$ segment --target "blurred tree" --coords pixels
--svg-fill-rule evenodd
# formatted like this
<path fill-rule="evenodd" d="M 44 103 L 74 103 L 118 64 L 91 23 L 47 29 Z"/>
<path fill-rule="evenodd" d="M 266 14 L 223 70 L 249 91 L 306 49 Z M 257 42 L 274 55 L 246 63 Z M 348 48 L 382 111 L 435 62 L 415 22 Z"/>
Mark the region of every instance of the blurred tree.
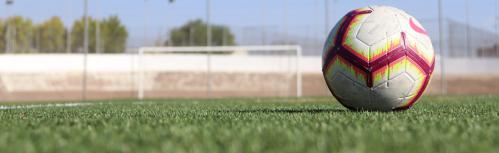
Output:
<path fill-rule="evenodd" d="M 36 46 L 39 50 L 39 52 L 46 53 L 58 53 L 65 52 L 65 39 L 66 31 L 64 26 L 60 18 L 58 17 L 53 17 L 48 20 L 38 26 L 37 26 L 36 30 L 35 41 Z"/>
<path fill-rule="evenodd" d="M 88 17 L 89 47 L 89 53 L 96 53 L 97 48 L 96 44 L 96 28 L 92 25 L 100 24 L 101 29 L 99 38 L 101 47 L 99 46 L 103 51 L 105 53 L 122 53 L 125 51 L 128 34 L 126 27 L 123 25 L 117 16 L 112 16 L 107 18 L 100 22 L 90 17 Z M 84 27 L 84 17 L 74 22 L 72 29 L 71 35 L 72 41 L 72 47 L 75 51 L 79 52 L 83 52 Z"/>
<path fill-rule="evenodd" d="M 72 52 L 82 53 L 83 51 L 84 37 L 84 19 L 83 17 L 74 22 L 73 25 L 71 33 L 71 44 Z M 96 42 L 95 41 L 95 26 L 91 26 L 96 24 L 98 22 L 97 21 L 90 17 L 88 17 L 88 36 L 88 42 L 89 48 L 88 52 L 91 53 L 95 53 L 96 48 L 95 47 Z"/>
<path fill-rule="evenodd" d="M 102 21 L 101 26 L 101 41 L 104 43 L 100 43 L 102 46 L 104 52 L 109 53 L 121 53 L 125 52 L 128 35 L 128 33 L 126 27 L 121 23 L 120 19 L 116 16 L 110 16 Z"/>
<path fill-rule="evenodd" d="M 198 19 L 199 20 L 190 21 L 181 27 L 172 29 L 170 32 L 169 40 L 164 43 L 165 45 L 170 46 L 203 46 L 207 44 L 207 39 L 206 41 L 207 33 L 207 27 L 206 23 L 205 23 Z M 211 25 L 212 33 L 212 45 L 216 46 L 227 45 L 235 45 L 235 37 L 227 26 L 217 25 Z"/>
<path fill-rule="evenodd" d="M 33 51 L 33 49 L 31 45 L 32 43 L 33 37 L 33 32 L 34 30 L 33 25 L 31 19 L 20 17 L 22 16 L 15 16 L 7 19 L 4 24 L 5 29 L 4 31 L 4 35 L 7 35 L 9 31 L 10 33 L 10 37 L 11 45 L 10 52 L 15 53 L 28 53 Z M 6 36 L 4 36 L 4 39 L 6 39 Z M 6 46 L 6 44 L 3 45 Z M 3 41 L 6 42 L 8 41 Z"/>
<path fill-rule="evenodd" d="M 0 53 L 5 53 L 5 38 L 4 40 L 5 36 L 5 24 L 3 20 L 1 18 L 0 21 Z"/>

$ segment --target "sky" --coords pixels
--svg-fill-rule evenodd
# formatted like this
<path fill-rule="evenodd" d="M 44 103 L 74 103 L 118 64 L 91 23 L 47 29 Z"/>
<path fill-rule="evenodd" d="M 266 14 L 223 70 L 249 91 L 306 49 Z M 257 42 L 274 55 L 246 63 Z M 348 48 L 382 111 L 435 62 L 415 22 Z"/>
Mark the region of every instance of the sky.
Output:
<path fill-rule="evenodd" d="M 437 0 L 329 0 L 329 11 L 327 20 L 325 16 L 325 0 L 210 0 L 211 12 L 210 16 L 212 23 L 227 25 L 231 27 L 242 29 L 250 27 L 268 27 L 287 32 L 291 35 L 313 35 L 310 37 L 323 37 L 342 15 L 353 9 L 369 5 L 390 5 L 404 10 L 418 19 L 426 26 L 435 26 L 437 19 Z M 152 38 L 167 32 L 170 28 L 180 26 L 189 20 L 198 19 L 206 19 L 206 0 L 177 0 L 173 3 L 169 3 L 168 0 L 89 0 L 89 16 L 101 18 L 113 15 L 119 16 L 123 23 L 128 29 L 132 38 Z M 83 0 L 44 0 L 40 1 L 30 0 L 15 0 L 14 4 L 10 6 L 0 3 L 0 19 L 10 15 L 20 15 L 31 18 L 36 24 L 54 16 L 61 16 L 66 26 L 70 26 L 72 22 L 83 15 Z M 469 6 L 469 21 L 472 26 L 483 29 L 494 31 L 496 2 L 492 0 L 467 0 L 447 0 L 443 0 L 443 17 L 462 22 L 466 21 L 465 6 Z M 325 21 L 330 21 L 326 25 Z"/>

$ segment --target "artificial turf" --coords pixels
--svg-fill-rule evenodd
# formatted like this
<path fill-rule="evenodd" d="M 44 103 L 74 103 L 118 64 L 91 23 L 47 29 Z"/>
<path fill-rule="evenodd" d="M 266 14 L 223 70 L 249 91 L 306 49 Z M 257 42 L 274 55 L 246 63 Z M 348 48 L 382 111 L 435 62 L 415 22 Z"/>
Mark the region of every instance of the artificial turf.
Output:
<path fill-rule="evenodd" d="M 8 109 L 0 110 L 0 152 L 197 152 L 202 153 L 217 152 L 294 152 L 298 153 L 311 152 L 365 152 L 374 153 L 397 152 L 413 153 L 430 152 L 447 152 L 451 153 L 470 152 L 499 152 L 499 96 L 429 96 L 422 98 L 411 110 L 399 112 L 351 112 L 342 107 L 332 97 L 292 98 L 249 98 L 198 100 L 151 100 L 140 102 L 131 100 L 94 102 L 93 104 L 75 107 L 45 107 Z"/>

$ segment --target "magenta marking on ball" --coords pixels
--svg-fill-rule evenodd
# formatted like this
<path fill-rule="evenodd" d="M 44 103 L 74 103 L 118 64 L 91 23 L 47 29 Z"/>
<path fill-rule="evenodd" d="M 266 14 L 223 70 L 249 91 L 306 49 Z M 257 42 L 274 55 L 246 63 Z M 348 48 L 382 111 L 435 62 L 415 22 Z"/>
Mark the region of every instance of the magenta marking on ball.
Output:
<path fill-rule="evenodd" d="M 432 67 L 425 62 L 415 51 L 405 46 L 399 47 L 380 57 L 373 61 L 368 62 L 357 56 L 342 46 L 334 46 L 339 48 L 332 50 L 328 52 L 336 52 L 326 58 L 326 64 L 324 72 L 326 72 L 332 63 L 331 62 L 332 58 L 336 56 L 340 56 L 351 64 L 363 71 L 367 75 L 366 83 L 368 87 L 373 87 L 373 80 L 372 73 L 386 66 L 390 63 L 395 61 L 403 57 L 407 57 L 415 61 L 416 65 L 422 69 L 426 75 L 430 75 L 432 71 Z M 404 43 L 406 40 L 405 33 L 403 32 L 401 33 Z"/>
<path fill-rule="evenodd" d="M 413 19 L 412 17 L 409 21 L 410 27 L 415 31 L 421 34 L 428 35 L 426 31 L 427 30 L 425 30 L 421 27 L 415 24 L 413 20 Z"/>
<path fill-rule="evenodd" d="M 337 55 L 338 49 L 342 48 L 342 42 L 345 36 L 346 29 L 350 23 L 355 17 L 356 16 L 362 14 L 368 14 L 372 12 L 372 10 L 367 10 L 361 11 L 353 10 L 355 11 L 351 11 L 345 15 L 345 18 L 342 23 L 340 23 L 338 30 L 335 36 L 340 36 L 340 38 L 337 38 L 332 48 L 329 48 L 329 46 L 327 46 L 328 48 L 326 55 L 325 61 L 323 67 L 323 72 L 326 72 L 329 67 L 329 61 Z"/>

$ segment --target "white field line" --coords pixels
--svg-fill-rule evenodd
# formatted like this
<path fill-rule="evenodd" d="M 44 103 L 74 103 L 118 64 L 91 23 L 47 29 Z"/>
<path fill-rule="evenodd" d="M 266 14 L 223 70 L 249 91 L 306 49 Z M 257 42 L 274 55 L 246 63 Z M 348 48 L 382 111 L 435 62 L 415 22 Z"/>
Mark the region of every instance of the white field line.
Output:
<path fill-rule="evenodd" d="M 40 104 L 22 105 L 0 105 L 0 110 L 7 110 L 20 109 L 24 109 L 41 108 L 60 107 L 73 107 L 86 106 L 99 104 L 101 103 L 60 103 L 56 104 Z"/>

